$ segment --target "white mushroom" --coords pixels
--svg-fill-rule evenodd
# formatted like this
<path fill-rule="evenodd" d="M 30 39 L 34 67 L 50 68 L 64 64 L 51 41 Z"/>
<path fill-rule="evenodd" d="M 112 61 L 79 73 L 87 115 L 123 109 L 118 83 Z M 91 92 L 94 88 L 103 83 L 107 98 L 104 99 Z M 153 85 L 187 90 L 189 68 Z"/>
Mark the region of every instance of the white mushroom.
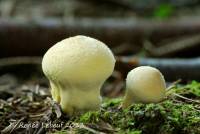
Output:
<path fill-rule="evenodd" d="M 130 71 L 127 76 L 126 83 L 126 92 L 122 106 L 123 108 L 127 108 L 129 106 L 133 103 L 155 103 L 160 101 L 164 98 L 165 94 L 166 86 L 164 78 L 160 71 L 158 69 L 148 66 L 140 66 L 142 67 L 138 67 Z"/>
<path fill-rule="evenodd" d="M 64 112 L 70 115 L 80 111 L 95 110 L 99 110 L 101 102 L 100 89 L 105 80 L 111 75 L 114 69 L 115 61 L 113 54 L 109 48 L 103 43 L 95 39 L 88 37 L 78 35 L 80 36 L 71 37 L 61 41 L 56 44 L 49 49 L 46 53 L 43 58 L 42 64 L 42 68 L 44 73 L 49 80 L 50 81 L 51 91 L 53 99 L 59 103 Z"/>

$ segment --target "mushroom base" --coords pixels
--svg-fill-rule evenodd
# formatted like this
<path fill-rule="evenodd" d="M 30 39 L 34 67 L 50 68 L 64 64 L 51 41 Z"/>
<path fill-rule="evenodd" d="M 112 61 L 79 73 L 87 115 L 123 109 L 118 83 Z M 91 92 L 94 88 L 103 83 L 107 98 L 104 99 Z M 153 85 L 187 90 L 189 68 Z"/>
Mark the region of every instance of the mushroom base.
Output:
<path fill-rule="evenodd" d="M 128 107 L 134 103 L 141 103 L 145 104 L 152 103 L 157 103 L 163 100 L 165 96 L 165 90 L 158 92 L 157 92 L 154 94 L 148 94 L 148 92 L 145 93 L 147 94 L 143 94 L 139 92 L 134 92 L 130 90 L 127 90 L 126 94 L 123 101 L 122 106 L 123 108 L 127 108 Z"/>
<path fill-rule="evenodd" d="M 100 110 L 101 100 L 102 100 L 100 94 L 100 88 L 99 88 L 83 87 L 79 88 L 75 87 L 61 88 L 59 86 L 55 86 L 51 81 L 51 91 L 53 99 L 60 104 L 62 109 L 64 113 L 71 115 L 72 115 L 88 111 L 99 110 Z"/>

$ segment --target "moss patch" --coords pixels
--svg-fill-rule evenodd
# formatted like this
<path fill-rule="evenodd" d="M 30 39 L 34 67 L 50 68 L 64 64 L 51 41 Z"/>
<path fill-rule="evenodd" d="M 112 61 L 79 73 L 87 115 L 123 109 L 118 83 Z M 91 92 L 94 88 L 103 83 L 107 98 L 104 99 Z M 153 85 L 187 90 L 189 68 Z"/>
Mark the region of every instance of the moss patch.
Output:
<path fill-rule="evenodd" d="M 37 91 L 30 87 L 26 90 L 21 91 L 19 94 L 5 101 L 0 99 L 0 121 L 1 119 L 0 126 L 4 133 L 27 133 L 29 132 L 34 133 L 38 132 L 63 134 L 67 133 L 90 134 L 103 132 L 104 133 L 131 134 L 174 134 L 178 133 L 183 134 L 200 134 L 200 83 L 195 81 L 194 81 L 186 85 L 174 85 L 171 89 L 167 91 L 167 97 L 162 102 L 155 104 L 134 104 L 125 110 L 121 109 L 122 98 L 118 98 L 114 99 L 104 98 L 101 109 L 100 111 L 91 111 L 78 116 L 70 117 L 70 118 L 65 114 L 63 114 L 58 104 L 52 101 L 49 94 L 44 94 L 42 89 Z M 37 124 L 37 128 L 28 127 L 28 129 L 20 128 L 20 123 L 31 124 Z M 59 127 L 47 126 L 56 124 Z M 45 123 L 46 127 L 43 126 Z"/>
<path fill-rule="evenodd" d="M 102 106 L 101 112 L 88 112 L 82 115 L 71 120 L 73 123 L 77 123 L 73 130 L 79 133 L 94 133 L 99 132 L 112 133 L 116 133 L 141 134 L 139 133 L 168 134 L 178 133 L 187 134 L 196 134 L 200 133 L 200 102 L 200 87 L 200 83 L 194 81 L 189 84 L 184 86 L 177 85 L 172 88 L 168 93 L 167 98 L 163 101 L 159 103 L 155 104 L 134 104 L 128 108 L 123 110 L 120 107 L 122 100 L 121 98 L 115 99 L 104 99 Z M 181 97 L 188 97 L 186 99 Z M 173 95 L 177 94 L 181 96 Z"/>

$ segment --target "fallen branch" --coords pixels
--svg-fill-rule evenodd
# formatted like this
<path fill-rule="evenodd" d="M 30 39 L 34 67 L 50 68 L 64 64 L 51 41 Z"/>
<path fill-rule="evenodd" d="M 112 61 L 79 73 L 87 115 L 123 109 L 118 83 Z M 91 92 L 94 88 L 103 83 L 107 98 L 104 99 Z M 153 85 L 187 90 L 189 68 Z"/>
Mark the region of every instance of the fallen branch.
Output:
<path fill-rule="evenodd" d="M 122 78 L 125 77 L 128 72 L 134 68 L 138 66 L 142 66 L 147 65 L 152 66 L 157 68 L 164 74 L 165 78 L 169 81 L 175 81 L 178 79 L 182 79 L 183 81 L 188 80 L 200 80 L 200 58 L 184 59 L 166 59 L 148 58 L 128 57 L 116 56 L 116 60 L 117 60 L 116 64 L 115 69 L 123 74 Z M 40 66 L 42 59 L 41 57 L 16 57 L 12 58 L 8 58 L 0 59 L 0 71 L 8 67 L 19 65 L 35 65 Z"/>
<path fill-rule="evenodd" d="M 178 79 L 187 80 L 200 80 L 200 58 L 184 59 L 165 59 L 147 58 L 128 57 L 116 57 L 117 61 L 116 65 L 116 69 L 125 74 L 132 69 L 138 66 L 142 66 L 146 65 L 155 67 L 159 69 L 164 75 L 167 80 L 170 81 L 174 81 Z"/>
<path fill-rule="evenodd" d="M 39 56 L 43 54 L 50 47 L 57 42 L 65 38 L 79 34 L 82 34 L 94 37 L 106 43 L 109 47 L 113 48 L 122 44 L 126 44 L 131 45 L 130 49 L 133 53 L 137 51 L 141 48 L 144 40 L 149 39 L 155 43 L 166 38 L 197 34 L 200 33 L 200 19 L 196 18 L 189 18 L 176 20 L 160 21 L 133 19 L 120 18 L 118 19 L 68 19 L 64 20 L 58 19 L 50 19 L 46 18 L 45 20 L 22 20 L 4 19 L 0 19 L 0 38 L 1 42 L 0 49 L 0 57 L 17 56 Z"/>
<path fill-rule="evenodd" d="M 165 56 L 169 55 L 174 54 L 181 51 L 182 50 L 184 50 L 198 46 L 200 46 L 200 35 L 198 34 L 196 35 L 192 35 L 184 37 L 179 38 L 174 41 L 172 41 L 168 43 L 161 45 L 160 46 L 160 47 L 155 46 L 149 41 L 145 41 L 144 43 L 144 47 L 148 52 L 149 50 L 150 55 L 153 56 L 159 57 L 160 56 Z"/>

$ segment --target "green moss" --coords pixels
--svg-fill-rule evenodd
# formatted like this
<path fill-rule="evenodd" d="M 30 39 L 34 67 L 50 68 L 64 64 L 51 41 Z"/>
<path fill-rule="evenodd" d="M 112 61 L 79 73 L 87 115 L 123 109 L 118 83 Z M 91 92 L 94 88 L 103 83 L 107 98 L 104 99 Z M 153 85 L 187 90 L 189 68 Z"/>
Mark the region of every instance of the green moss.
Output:
<path fill-rule="evenodd" d="M 86 123 L 90 122 L 91 123 L 95 123 L 99 121 L 99 119 L 100 113 L 98 112 L 88 112 L 86 113 L 81 116 L 80 117 L 78 120 L 79 122 Z"/>
<path fill-rule="evenodd" d="M 168 98 L 162 102 L 155 104 L 134 104 L 128 108 L 123 110 L 120 108 L 122 100 L 121 98 L 113 99 L 105 99 L 102 105 L 102 109 L 100 111 L 92 112 L 88 112 L 70 121 L 81 124 L 82 123 L 89 128 L 98 132 L 113 133 L 125 134 L 123 133 L 131 134 L 149 133 L 158 134 L 172 134 L 176 133 L 189 134 L 196 134 L 200 133 L 200 109 L 199 105 L 195 102 L 189 102 L 179 98 L 177 96 L 173 96 L 173 92 L 185 96 L 190 97 L 190 99 L 200 100 L 199 92 L 200 90 L 200 83 L 194 81 L 189 84 L 184 86 L 177 86 L 169 91 Z M 90 133 L 94 132 L 83 128 L 78 127 L 74 128 L 77 133 Z"/>
<path fill-rule="evenodd" d="M 186 91 L 189 91 L 187 92 L 191 93 L 196 96 L 200 97 L 200 83 L 199 83 L 196 81 L 192 81 L 192 83 L 188 85 L 187 85 L 184 87 Z"/>
<path fill-rule="evenodd" d="M 189 96 L 191 98 L 196 98 L 198 97 L 199 99 L 200 95 L 200 83 L 196 81 L 192 81 L 191 83 L 184 86 L 179 86 L 181 85 L 177 86 L 179 85 L 175 86 L 171 91 L 170 89 L 170 93 L 174 93 L 173 92 L 184 95 Z"/>
<path fill-rule="evenodd" d="M 112 99 L 106 98 L 105 97 L 104 102 L 102 105 L 103 108 L 112 107 L 117 106 L 121 103 L 122 99 L 123 98 L 116 98 Z"/>

